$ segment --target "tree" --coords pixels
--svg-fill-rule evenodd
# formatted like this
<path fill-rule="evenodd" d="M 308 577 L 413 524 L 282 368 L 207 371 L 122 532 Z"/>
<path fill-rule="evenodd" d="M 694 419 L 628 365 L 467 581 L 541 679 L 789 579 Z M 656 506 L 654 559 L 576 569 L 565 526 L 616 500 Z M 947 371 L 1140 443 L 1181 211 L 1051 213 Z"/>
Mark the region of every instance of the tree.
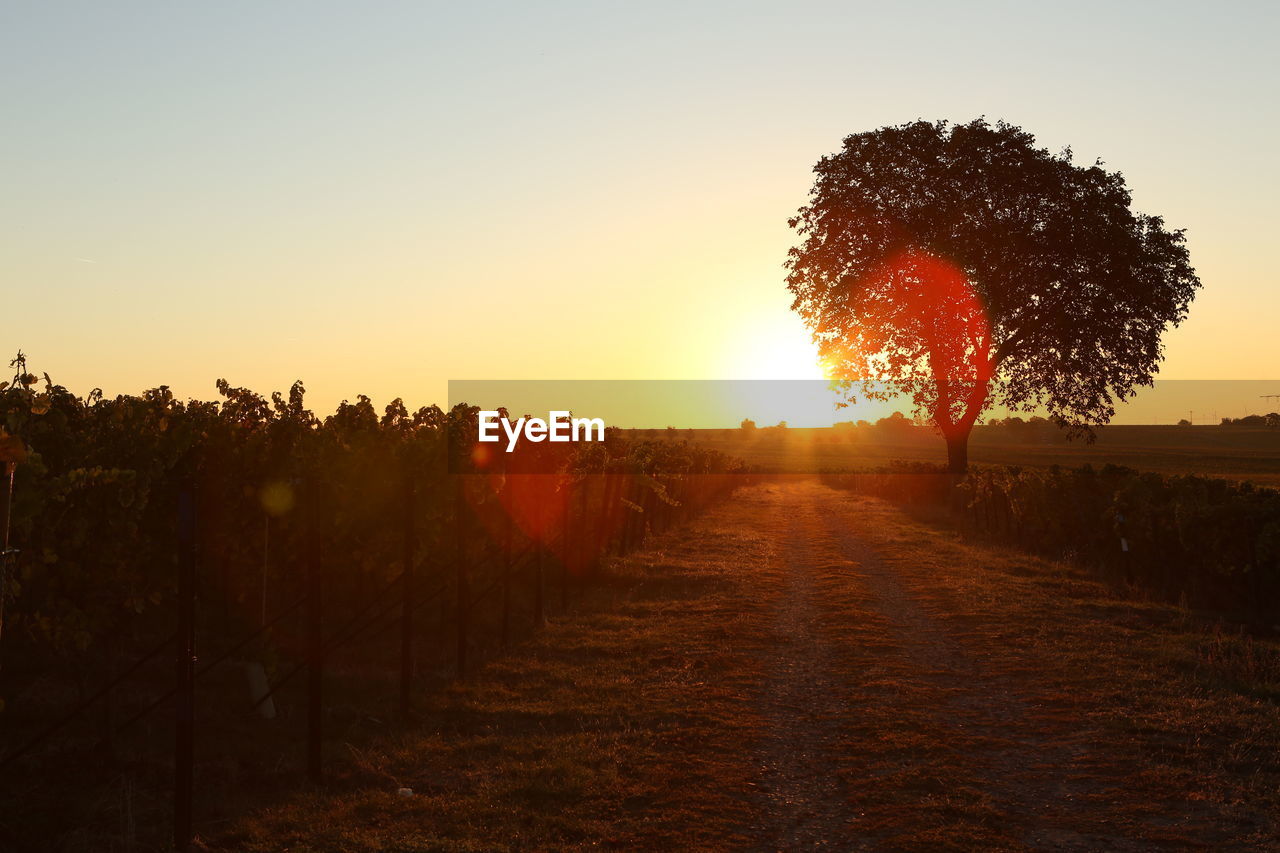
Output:
<path fill-rule="evenodd" d="M 877 420 L 875 426 L 879 429 L 889 432 L 900 434 L 906 434 L 910 432 L 913 426 L 912 422 L 901 411 L 894 411 L 888 416 Z"/>
<path fill-rule="evenodd" d="M 1161 334 L 1184 319 L 1199 284 L 1180 230 L 1167 231 L 1161 218 L 1130 211 L 1130 193 L 1120 173 L 1073 164 L 1070 148 L 1056 155 L 1035 145 L 1034 137 L 1016 126 L 979 119 L 962 125 L 921 121 L 848 136 L 841 152 L 820 159 L 809 201 L 789 223 L 801 239 L 789 252 L 787 285 L 834 378 L 869 399 L 909 398 L 945 437 L 951 471 L 966 471 L 968 437 L 981 413 L 996 403 L 1012 411 L 1044 410 L 1071 434 L 1092 438 L 1092 426 L 1106 423 L 1135 387 L 1150 384 L 1163 354 Z"/>

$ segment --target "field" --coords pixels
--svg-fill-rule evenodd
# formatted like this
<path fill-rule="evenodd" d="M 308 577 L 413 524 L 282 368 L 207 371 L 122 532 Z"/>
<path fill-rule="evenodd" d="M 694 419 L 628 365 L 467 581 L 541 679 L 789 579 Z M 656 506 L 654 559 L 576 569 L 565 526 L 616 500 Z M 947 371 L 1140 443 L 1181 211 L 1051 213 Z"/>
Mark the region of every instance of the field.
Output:
<path fill-rule="evenodd" d="M 1168 474 L 1197 474 L 1252 481 L 1264 485 L 1280 485 L 1280 430 L 1248 427 L 1111 426 L 1098 430 L 1096 442 L 1067 441 L 1055 429 L 1028 430 L 1022 435 L 1001 427 L 976 427 L 970 445 L 970 463 L 1030 466 L 1067 466 L 1115 464 Z M 875 467 L 897 459 L 946 464 L 944 441 L 927 428 L 843 430 L 792 428 L 781 430 L 678 430 L 679 435 L 784 474 Z"/>
<path fill-rule="evenodd" d="M 1272 849 L 1280 842 L 1280 647 L 1199 620 L 1185 610 L 1120 594 L 1070 566 L 963 542 L 946 527 L 808 480 L 759 484 L 620 563 L 587 601 L 469 681 L 434 695 L 418 726 L 357 746 L 329 786 L 298 794 L 202 833 L 205 850 L 246 851 L 589 849 L 762 849 L 1025 850 Z"/>

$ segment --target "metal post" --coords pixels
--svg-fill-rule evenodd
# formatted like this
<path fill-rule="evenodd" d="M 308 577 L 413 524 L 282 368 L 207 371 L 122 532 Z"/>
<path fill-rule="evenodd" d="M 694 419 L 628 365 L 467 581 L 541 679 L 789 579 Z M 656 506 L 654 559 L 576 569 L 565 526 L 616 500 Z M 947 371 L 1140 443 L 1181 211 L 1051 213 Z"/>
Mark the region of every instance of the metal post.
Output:
<path fill-rule="evenodd" d="M 654 496 L 652 490 L 646 485 L 640 488 L 638 480 L 638 499 L 637 503 L 641 510 L 637 514 L 637 526 L 635 544 L 637 548 L 643 547 L 650 532 L 650 518 Z"/>
<path fill-rule="evenodd" d="M 454 520 L 456 579 L 457 594 L 456 609 L 456 667 L 458 680 L 464 680 L 466 676 L 469 605 L 468 575 L 466 565 L 466 515 L 464 503 L 464 475 L 457 473 L 454 497 Z"/>
<path fill-rule="evenodd" d="M 631 506 L 635 501 L 634 475 L 624 475 L 621 492 L 621 498 L 619 502 L 622 520 L 621 525 L 621 537 L 620 554 L 625 555 L 630 553 L 633 547 L 634 529 L 634 519 L 635 513 Z"/>
<path fill-rule="evenodd" d="M 543 477 L 539 475 L 535 489 L 536 506 L 535 513 L 536 522 L 534 526 L 536 538 L 535 545 L 536 551 L 534 573 L 534 629 L 542 627 L 545 623 L 544 600 L 544 563 L 546 550 L 545 505 L 548 496 L 543 493 Z"/>
<path fill-rule="evenodd" d="M 179 493 L 177 527 L 179 546 L 178 583 L 178 625 L 176 665 L 176 722 L 174 800 L 174 849 L 182 853 L 189 850 L 193 838 L 192 815 L 194 752 L 195 598 L 196 539 L 195 497 L 189 485 Z"/>
<path fill-rule="evenodd" d="M 18 552 L 10 547 L 10 528 L 12 499 L 16 466 L 16 461 L 4 461 L 4 485 L 0 489 L 0 502 L 2 506 L 0 517 L 3 521 L 3 545 L 0 549 L 0 644 L 2 644 L 9 559 Z M 0 657 L 0 672 L 4 671 L 2 657 Z"/>
<path fill-rule="evenodd" d="M 560 587 L 560 604 L 562 611 L 568 609 L 568 592 L 571 556 L 572 552 L 571 543 L 573 532 L 573 526 L 571 522 L 572 505 L 571 496 L 572 476 L 567 474 L 563 484 L 563 492 L 561 496 L 562 524 L 562 539 L 560 551 L 561 560 Z"/>
<path fill-rule="evenodd" d="M 403 539 L 402 568 L 401 662 L 400 685 L 400 715 L 406 720 L 412 713 L 412 699 L 411 694 L 414 663 L 414 626 L 413 619 L 416 602 L 415 567 L 415 484 L 411 474 L 406 477 L 405 509 Z"/>
<path fill-rule="evenodd" d="M 515 509 L 515 502 L 511 493 L 512 481 L 504 470 L 503 485 L 505 507 L 503 523 L 504 527 L 502 552 L 501 603 L 501 645 L 504 649 L 508 646 L 510 635 L 510 606 L 514 524 L 512 516 Z"/>
<path fill-rule="evenodd" d="M 259 627 L 267 625 L 268 599 L 268 577 L 270 565 L 271 529 L 271 515 L 264 512 L 262 573 L 261 577 Z"/>
<path fill-rule="evenodd" d="M 582 592 L 582 584 L 587 576 L 587 542 L 591 532 L 588 517 L 590 475 L 581 479 L 577 495 L 578 513 L 577 524 L 575 528 L 574 552 L 574 563 L 577 575 L 579 597 Z"/>
<path fill-rule="evenodd" d="M 324 652 L 323 645 L 323 606 L 318 537 L 319 532 L 317 499 L 313 493 L 307 495 L 305 543 L 307 623 L 307 774 L 314 782 L 322 779 L 323 689 Z"/>
<path fill-rule="evenodd" d="M 605 473 L 604 501 L 601 511 L 601 554 L 612 551 L 620 538 L 618 524 L 620 518 L 618 514 L 620 504 L 619 473 Z"/>

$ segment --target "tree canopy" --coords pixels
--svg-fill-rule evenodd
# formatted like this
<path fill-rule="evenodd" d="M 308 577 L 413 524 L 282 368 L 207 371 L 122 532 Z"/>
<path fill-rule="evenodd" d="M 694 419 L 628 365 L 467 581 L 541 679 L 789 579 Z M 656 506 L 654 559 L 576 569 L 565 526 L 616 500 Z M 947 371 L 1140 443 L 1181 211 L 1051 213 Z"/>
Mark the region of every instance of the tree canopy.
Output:
<path fill-rule="evenodd" d="M 830 372 L 872 400 L 907 395 L 946 437 L 953 469 L 964 470 L 966 440 L 975 422 L 991 404 L 1015 411 L 1043 410 L 1074 434 L 1091 435 L 1090 427 L 1107 422 L 1136 386 L 1149 385 L 1163 356 L 1161 333 L 1184 319 L 1200 283 L 1190 263 L 1183 231 L 1166 229 L 1162 218 L 1134 212 L 1123 176 L 1096 164 L 1074 165 L 1071 149 L 1052 154 L 1020 127 L 978 119 L 966 124 L 921 121 L 850 135 L 839 152 L 819 160 L 809 202 L 788 222 L 801 239 L 789 252 L 787 284 Z"/>

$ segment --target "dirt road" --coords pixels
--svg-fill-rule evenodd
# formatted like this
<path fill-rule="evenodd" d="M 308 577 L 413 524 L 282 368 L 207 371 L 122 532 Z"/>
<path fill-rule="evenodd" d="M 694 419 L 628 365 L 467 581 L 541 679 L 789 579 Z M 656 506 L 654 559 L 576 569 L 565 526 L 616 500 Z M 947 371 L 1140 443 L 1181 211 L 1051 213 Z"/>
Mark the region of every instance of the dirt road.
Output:
<path fill-rule="evenodd" d="M 770 848 L 951 846 L 1049 850 L 1140 850 L 1162 845 L 1267 848 L 1276 840 L 1270 798 L 1259 790 L 1256 774 L 1275 774 L 1276 706 L 1227 691 L 1207 669 L 1190 680 L 1169 663 L 1187 627 L 1173 609 L 1116 602 L 1102 587 L 1074 572 L 1010 554 L 973 549 L 912 523 L 890 507 L 808 483 L 771 486 L 743 498 L 736 509 L 772 519 L 759 528 L 775 542 L 775 635 L 762 653 L 769 666 L 757 705 L 770 733 L 761 747 Z M 1248 760 L 1222 760 L 1244 748 Z"/>
<path fill-rule="evenodd" d="M 1276 849 L 1280 790 L 1280 714 L 1266 684 L 1280 655 L 1259 643 L 1238 645 L 1172 607 L 1119 598 L 1079 570 L 962 542 L 953 532 L 914 520 L 891 506 L 806 481 L 756 486 L 619 568 L 608 597 L 557 618 L 536 642 L 489 666 L 475 682 L 441 697 L 423 733 L 363 757 L 341 797 L 322 791 L 238 827 L 226 849 L 272 849 L 272 840 L 288 836 L 296 849 L 617 848 L 804 850 L 1023 850 Z M 404 784 L 426 794 L 397 802 L 388 789 Z"/>

